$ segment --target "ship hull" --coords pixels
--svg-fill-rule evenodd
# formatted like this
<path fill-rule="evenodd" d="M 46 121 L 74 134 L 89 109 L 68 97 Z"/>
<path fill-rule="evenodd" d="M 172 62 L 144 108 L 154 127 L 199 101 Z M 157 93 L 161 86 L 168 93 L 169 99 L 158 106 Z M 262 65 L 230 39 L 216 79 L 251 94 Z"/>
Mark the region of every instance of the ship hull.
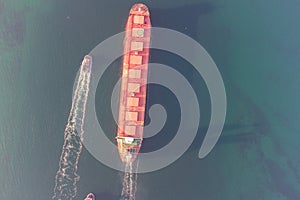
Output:
<path fill-rule="evenodd" d="M 150 14 L 148 8 L 143 4 L 136 4 L 131 8 L 126 26 L 126 35 L 124 41 L 124 50 L 122 71 L 122 75 L 120 97 L 119 114 L 118 121 L 117 140 L 120 157 L 123 162 L 133 162 L 136 158 L 137 154 L 139 153 L 142 142 L 143 136 L 145 112 L 146 105 L 147 85 L 148 71 L 149 51 L 151 28 Z"/>

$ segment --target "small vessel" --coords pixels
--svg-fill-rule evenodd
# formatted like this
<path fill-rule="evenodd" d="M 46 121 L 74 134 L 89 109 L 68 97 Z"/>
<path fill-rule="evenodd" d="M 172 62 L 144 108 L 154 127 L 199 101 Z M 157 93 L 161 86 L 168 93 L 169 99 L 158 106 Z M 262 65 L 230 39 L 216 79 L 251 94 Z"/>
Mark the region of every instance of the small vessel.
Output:
<path fill-rule="evenodd" d="M 95 195 L 93 193 L 89 193 L 84 200 L 95 200 Z"/>
<path fill-rule="evenodd" d="M 137 154 L 139 153 L 143 138 L 145 110 L 146 104 L 148 68 L 149 54 L 149 50 L 151 30 L 150 12 L 147 6 L 143 4 L 136 4 L 131 7 L 126 26 L 126 35 L 124 41 L 124 49 L 121 84 L 120 99 L 118 122 L 117 136 L 116 138 L 120 157 L 123 162 L 133 162 L 136 158 Z"/>
<path fill-rule="evenodd" d="M 85 55 L 83 60 L 82 63 L 81 67 L 82 65 L 82 70 L 87 70 L 87 72 L 91 72 L 92 62 L 92 57 L 88 55 Z"/>

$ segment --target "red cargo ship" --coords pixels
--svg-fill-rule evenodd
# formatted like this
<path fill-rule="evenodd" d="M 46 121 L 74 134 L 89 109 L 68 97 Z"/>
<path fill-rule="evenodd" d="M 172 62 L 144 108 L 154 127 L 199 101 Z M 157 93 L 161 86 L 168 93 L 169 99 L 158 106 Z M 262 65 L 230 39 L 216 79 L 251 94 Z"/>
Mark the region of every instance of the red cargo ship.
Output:
<path fill-rule="evenodd" d="M 143 4 L 136 4 L 131 8 L 126 26 L 126 35 L 124 41 L 124 50 L 122 71 L 122 75 L 120 97 L 117 137 L 118 148 L 121 159 L 124 162 L 133 162 L 136 158 L 137 154 L 139 153 L 143 138 L 144 120 L 145 115 L 147 82 L 148 70 L 149 50 L 151 30 L 150 14 L 148 8 Z"/>

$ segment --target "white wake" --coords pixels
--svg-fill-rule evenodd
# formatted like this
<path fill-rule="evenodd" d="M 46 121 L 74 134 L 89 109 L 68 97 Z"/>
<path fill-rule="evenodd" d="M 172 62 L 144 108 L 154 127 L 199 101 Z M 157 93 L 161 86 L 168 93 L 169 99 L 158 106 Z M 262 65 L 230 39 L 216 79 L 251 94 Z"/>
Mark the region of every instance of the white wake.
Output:
<path fill-rule="evenodd" d="M 64 142 L 59 162 L 59 168 L 56 174 L 55 180 L 55 184 L 54 193 L 53 199 L 60 200 L 70 200 L 75 197 L 77 192 L 77 188 L 76 184 L 80 178 L 77 174 L 77 167 L 79 158 L 82 148 L 82 143 L 81 141 L 84 130 L 83 129 L 85 114 L 85 110 L 88 96 L 91 73 L 82 63 L 80 70 L 80 73 L 78 77 L 76 86 L 72 101 L 72 105 L 67 123 L 64 134 Z"/>
<path fill-rule="evenodd" d="M 139 161 L 138 160 L 134 162 L 129 162 L 129 161 L 125 163 L 125 169 L 123 182 L 123 186 L 120 200 L 134 200 L 136 199 L 137 185 L 137 173 Z"/>

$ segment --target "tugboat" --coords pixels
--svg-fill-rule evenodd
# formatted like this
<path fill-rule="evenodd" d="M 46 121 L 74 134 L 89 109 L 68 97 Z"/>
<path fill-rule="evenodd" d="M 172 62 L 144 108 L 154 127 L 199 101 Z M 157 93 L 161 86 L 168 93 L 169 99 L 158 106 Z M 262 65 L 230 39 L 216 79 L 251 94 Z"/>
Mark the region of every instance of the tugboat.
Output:
<path fill-rule="evenodd" d="M 89 193 L 84 200 L 95 200 L 95 195 L 93 193 Z"/>
<path fill-rule="evenodd" d="M 84 60 L 82 62 L 82 70 L 86 70 L 87 72 L 91 72 L 92 62 L 92 57 L 88 55 L 85 55 Z"/>

